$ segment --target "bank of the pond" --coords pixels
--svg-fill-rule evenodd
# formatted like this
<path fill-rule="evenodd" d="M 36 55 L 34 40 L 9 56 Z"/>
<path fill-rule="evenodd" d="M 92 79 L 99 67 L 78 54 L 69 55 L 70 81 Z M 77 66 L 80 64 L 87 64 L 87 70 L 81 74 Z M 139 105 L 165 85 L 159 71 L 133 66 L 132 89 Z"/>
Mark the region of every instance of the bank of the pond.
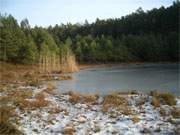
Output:
<path fill-rule="evenodd" d="M 137 134 L 135 135 L 152 134 L 160 135 L 169 134 L 179 134 L 180 128 L 180 99 L 175 97 L 171 94 L 165 93 L 152 92 L 150 95 L 136 92 L 135 91 L 126 93 L 114 93 L 107 95 L 103 97 L 98 95 L 90 95 L 71 92 L 64 94 L 58 94 L 53 92 L 54 86 L 45 84 L 41 86 L 36 87 L 28 86 L 20 86 L 15 88 L 11 85 L 4 87 L 1 92 L 1 98 L 4 102 L 7 101 L 6 105 L 10 106 L 14 109 L 8 121 L 14 126 L 22 133 L 26 135 L 30 135 L 59 134 L 73 134 L 77 135 L 82 134 L 96 134 L 100 135 L 119 134 Z M 5 129 L 1 129 L 1 132 Z M 14 98 L 10 97 L 13 96 Z"/>
<path fill-rule="evenodd" d="M 128 62 L 114 63 L 90 63 L 82 64 L 82 63 L 78 65 L 79 69 L 82 70 L 92 68 L 98 68 L 107 67 L 111 67 L 120 66 L 118 67 L 123 66 L 121 67 L 125 66 L 138 65 L 156 64 L 180 64 L 180 62 L 170 62 L 166 61 L 168 62 Z"/>

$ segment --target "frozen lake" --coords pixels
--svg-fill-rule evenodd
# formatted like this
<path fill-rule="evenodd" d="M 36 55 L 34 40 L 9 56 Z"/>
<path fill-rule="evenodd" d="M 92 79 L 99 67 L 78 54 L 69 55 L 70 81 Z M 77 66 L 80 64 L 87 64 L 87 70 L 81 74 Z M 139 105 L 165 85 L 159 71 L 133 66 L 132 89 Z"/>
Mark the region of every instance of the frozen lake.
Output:
<path fill-rule="evenodd" d="M 121 91 L 136 90 L 144 92 L 148 92 L 152 90 L 168 91 L 174 93 L 172 94 L 180 95 L 179 64 L 147 64 L 139 65 L 131 64 L 133 65 L 120 66 L 97 68 L 92 68 L 79 71 L 81 72 L 75 73 L 73 74 L 73 78 L 72 80 L 60 81 L 57 83 L 59 92 L 77 91 L 83 93 L 90 93 L 94 94 L 95 93 L 100 94 L 102 95 L 107 94 L 113 91 Z"/>

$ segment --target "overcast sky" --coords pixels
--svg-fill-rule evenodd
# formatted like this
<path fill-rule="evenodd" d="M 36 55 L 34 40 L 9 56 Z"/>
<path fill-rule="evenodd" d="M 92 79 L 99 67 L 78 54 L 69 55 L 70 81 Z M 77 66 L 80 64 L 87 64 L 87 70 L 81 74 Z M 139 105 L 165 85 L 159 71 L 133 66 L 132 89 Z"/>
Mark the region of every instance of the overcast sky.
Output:
<path fill-rule="evenodd" d="M 171 5 L 173 1 L 174 0 L 0 0 L 0 12 L 4 14 L 5 13 L 13 15 L 18 21 L 19 23 L 22 19 L 27 18 L 32 26 L 38 25 L 39 26 L 46 26 L 64 23 L 70 22 L 74 24 L 75 23 L 80 22 L 78 23 L 83 23 L 86 18 L 89 22 L 94 22 L 97 18 L 101 19 L 114 18 L 118 18 L 133 12 L 140 7 L 142 7 L 145 11 L 151 9 L 155 7 L 157 8 L 163 5 L 164 6 L 166 7 Z"/>

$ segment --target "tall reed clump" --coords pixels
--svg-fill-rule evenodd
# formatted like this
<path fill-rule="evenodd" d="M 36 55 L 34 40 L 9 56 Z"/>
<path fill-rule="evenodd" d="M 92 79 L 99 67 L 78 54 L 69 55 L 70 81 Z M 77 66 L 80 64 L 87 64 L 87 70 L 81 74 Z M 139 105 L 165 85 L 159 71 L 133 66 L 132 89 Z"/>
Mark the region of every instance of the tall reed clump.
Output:
<path fill-rule="evenodd" d="M 66 59 L 62 61 L 64 62 L 61 62 L 62 72 L 77 72 L 79 70 L 76 62 L 75 57 L 73 53 L 70 52 L 68 53 L 64 56 L 63 55 L 64 58 L 62 59 Z"/>
<path fill-rule="evenodd" d="M 40 53 L 39 60 L 39 69 L 40 73 L 47 73 L 58 72 L 56 73 L 63 72 L 77 72 L 79 70 L 77 65 L 76 60 L 74 55 L 70 49 L 66 47 L 59 49 L 61 51 L 54 53 L 48 51 L 50 50 L 43 51 L 45 52 Z"/>

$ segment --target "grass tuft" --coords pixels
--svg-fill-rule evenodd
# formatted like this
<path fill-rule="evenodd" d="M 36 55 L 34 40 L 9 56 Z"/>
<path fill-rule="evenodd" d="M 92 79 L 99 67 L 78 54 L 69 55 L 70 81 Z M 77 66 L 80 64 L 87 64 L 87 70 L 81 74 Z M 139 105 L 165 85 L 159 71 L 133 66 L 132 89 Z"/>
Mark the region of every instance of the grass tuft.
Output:
<path fill-rule="evenodd" d="M 92 105 L 92 103 L 96 103 L 99 97 L 98 95 L 87 95 L 79 94 L 78 92 L 74 93 L 75 92 L 69 92 L 70 97 L 69 100 L 71 103 L 89 103 L 87 104 L 91 103 Z"/>
<path fill-rule="evenodd" d="M 133 123 L 138 123 L 140 120 L 141 119 L 137 116 L 134 116 L 132 119 Z"/>
<path fill-rule="evenodd" d="M 36 97 L 36 100 L 32 102 L 31 106 L 32 104 L 32 107 L 39 108 L 48 106 L 49 102 L 50 101 L 45 100 L 45 97 L 43 93 L 39 93 Z"/>
<path fill-rule="evenodd" d="M 104 112 L 108 112 L 109 108 L 114 108 L 116 109 L 121 113 L 125 115 L 128 115 L 132 113 L 130 108 L 129 105 L 128 100 L 123 96 L 119 95 L 115 93 L 108 95 L 104 97 L 103 106 L 102 111 Z"/>
<path fill-rule="evenodd" d="M 160 107 L 161 104 L 165 104 L 171 106 L 176 105 L 176 100 L 174 95 L 170 93 L 166 92 L 161 93 L 156 91 L 152 91 L 154 92 L 151 92 L 151 96 L 153 96 L 151 104 L 155 106 L 156 107 Z"/>
<path fill-rule="evenodd" d="M 156 108 L 156 107 L 160 107 L 160 103 L 159 98 L 155 97 L 153 97 L 152 100 L 151 104 Z"/>
<path fill-rule="evenodd" d="M 180 108 L 174 107 L 171 113 L 172 117 L 178 119 L 180 118 Z"/>
<path fill-rule="evenodd" d="M 3 135 L 13 135 L 17 134 L 15 135 L 23 134 L 17 129 L 16 128 L 16 127 L 12 125 L 9 121 L 10 117 L 12 117 L 13 113 L 13 108 L 11 107 L 5 106 L 1 106 L 0 109 L 0 134 Z"/>

